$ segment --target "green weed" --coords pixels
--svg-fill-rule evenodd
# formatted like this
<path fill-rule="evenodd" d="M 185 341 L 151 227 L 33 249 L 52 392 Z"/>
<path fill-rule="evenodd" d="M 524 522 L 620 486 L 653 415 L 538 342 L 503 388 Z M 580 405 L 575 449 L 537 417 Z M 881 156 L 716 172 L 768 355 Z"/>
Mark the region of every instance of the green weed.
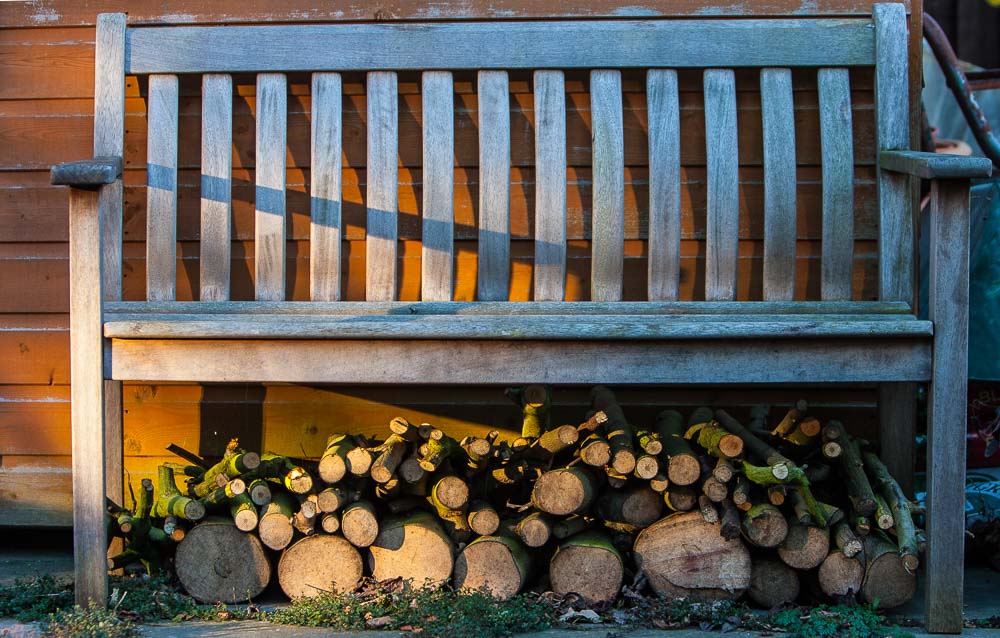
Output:
<path fill-rule="evenodd" d="M 135 623 L 130 620 L 122 618 L 112 610 L 96 607 L 83 608 L 76 606 L 69 609 L 62 610 L 50 615 L 41 635 L 46 638 L 134 638 L 140 635 Z"/>

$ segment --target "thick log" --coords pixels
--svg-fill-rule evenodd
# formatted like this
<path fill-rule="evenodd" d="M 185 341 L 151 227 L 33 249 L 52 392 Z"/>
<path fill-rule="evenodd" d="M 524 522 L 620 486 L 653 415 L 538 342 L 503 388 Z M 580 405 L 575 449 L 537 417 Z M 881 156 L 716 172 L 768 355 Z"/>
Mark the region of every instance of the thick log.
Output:
<path fill-rule="evenodd" d="M 759 558 L 753 560 L 751 570 L 750 585 L 747 593 L 750 599 L 761 608 L 770 610 L 776 607 L 794 602 L 799 595 L 800 585 L 798 573 L 783 562 L 771 559 Z"/>
<path fill-rule="evenodd" d="M 837 602 L 844 602 L 853 601 L 861 589 L 864 576 L 864 566 L 858 558 L 846 556 L 842 551 L 833 551 L 825 558 L 818 571 L 818 579 L 820 587 L 824 594 L 832 598 Z"/>
<path fill-rule="evenodd" d="M 454 579 L 455 588 L 477 591 L 484 590 L 498 600 L 506 600 L 514 596 L 524 588 L 531 571 L 531 556 L 524 546 L 516 539 L 508 535 L 483 535 L 466 546 L 455 560 Z"/>
<path fill-rule="evenodd" d="M 785 538 L 778 547 L 778 554 L 782 561 L 794 569 L 803 570 L 810 570 L 820 565 L 827 556 L 830 548 L 829 533 L 827 529 L 814 526 L 800 525 L 791 525 Z"/>
<path fill-rule="evenodd" d="M 890 474 L 887 468 L 875 454 L 866 450 L 863 455 L 863 460 L 873 480 L 889 506 L 895 527 L 897 543 L 904 566 L 913 573 L 919 566 L 919 554 L 915 527 L 913 522 L 910 504 L 899 484 Z"/>
<path fill-rule="evenodd" d="M 469 507 L 467 516 L 469 528 L 479 536 L 491 536 L 499 529 L 500 519 L 498 514 L 491 504 L 485 501 L 474 501 Z"/>
<path fill-rule="evenodd" d="M 535 481 L 531 495 L 531 503 L 540 511 L 554 515 L 563 516 L 579 512 L 588 508 L 593 501 L 597 491 L 595 481 L 589 471 L 579 466 L 551 470 L 543 474 Z"/>
<path fill-rule="evenodd" d="M 604 386 L 596 386 L 591 389 L 590 395 L 592 408 L 596 411 L 603 411 L 608 418 L 605 428 L 611 452 L 611 465 L 619 474 L 626 475 L 630 474 L 634 471 L 636 457 L 633 442 L 634 433 L 612 391 Z"/>
<path fill-rule="evenodd" d="M 639 569 L 646 575 L 653 590 L 665 597 L 687 597 L 693 601 L 709 601 L 721 599 L 736 599 L 749 587 L 751 571 L 750 553 L 739 539 L 726 539 L 721 536 L 719 524 L 706 523 L 699 512 L 688 512 L 668 516 L 641 531 L 634 544 L 634 558 Z"/>
<path fill-rule="evenodd" d="M 298 504 L 292 496 L 282 491 L 274 491 L 272 495 L 272 500 L 261 509 L 258 524 L 258 534 L 262 542 L 268 547 L 275 550 L 281 550 L 289 545 L 294 535 L 294 528 L 292 524 L 293 517 L 298 508 Z"/>
<path fill-rule="evenodd" d="M 647 485 L 639 485 L 625 490 L 607 490 L 599 498 L 596 504 L 596 512 L 598 516 L 606 521 L 620 522 L 639 528 L 644 528 L 660 518 L 663 505 L 663 498 Z"/>
<path fill-rule="evenodd" d="M 698 501 L 698 493 L 690 486 L 675 486 L 671 485 L 663 495 L 665 505 L 671 510 L 675 512 L 686 512 L 695 508 Z"/>
<path fill-rule="evenodd" d="M 685 430 L 682 415 L 674 410 L 664 410 L 657 415 L 656 426 L 663 448 L 663 453 L 669 481 L 674 485 L 681 486 L 692 485 L 699 480 L 701 473 L 701 465 L 697 455 L 692 451 L 689 443 L 684 437 Z"/>
<path fill-rule="evenodd" d="M 392 517 L 383 521 L 375 541 L 369 546 L 371 572 L 374 579 L 380 581 L 399 578 L 415 587 L 437 587 L 452 575 L 454 563 L 453 545 L 433 515 L 426 512 L 415 512 L 399 517 Z"/>
<path fill-rule="evenodd" d="M 527 547 L 534 548 L 542 547 L 548 542 L 552 535 L 552 524 L 546 515 L 541 512 L 532 512 L 509 524 L 510 531 L 520 539 Z"/>
<path fill-rule="evenodd" d="M 583 603 L 592 605 L 612 602 L 618 596 L 624 576 L 624 561 L 621 554 L 607 536 L 597 532 L 585 531 L 562 542 L 551 559 L 549 566 L 550 585 L 556 594 L 564 595 L 571 592 L 579 595 Z"/>
<path fill-rule="evenodd" d="M 767 503 L 754 505 L 746 512 L 742 522 L 742 530 L 745 539 L 754 546 L 765 548 L 773 548 L 781 544 L 788 534 L 788 524 L 782 513 L 774 506 Z"/>
<path fill-rule="evenodd" d="M 278 563 L 278 582 L 283 592 L 291 599 L 314 597 L 329 593 L 337 594 L 353 591 L 358 585 L 363 575 L 363 566 L 362 559 L 357 549 L 346 540 L 338 536 L 324 535 L 315 535 L 301 539 L 284 550 Z"/>
<path fill-rule="evenodd" d="M 153 509 L 153 516 L 162 518 L 171 515 L 177 516 L 192 521 L 197 521 L 203 518 L 206 512 L 203 504 L 198 501 L 181 494 L 176 485 L 173 470 L 167 466 L 159 466 L 158 471 L 158 494 Z"/>
<path fill-rule="evenodd" d="M 651 489 L 659 494 L 666 492 L 670 485 L 669 480 L 666 475 L 662 473 L 659 473 L 649 480 L 649 485 Z"/>
<path fill-rule="evenodd" d="M 240 531 L 249 532 L 257 528 L 259 518 L 257 510 L 249 495 L 242 494 L 234 498 L 230 506 L 230 513 L 233 519 L 235 525 Z"/>
<path fill-rule="evenodd" d="M 344 537 L 353 545 L 357 547 L 369 547 L 375 540 L 379 533 L 379 522 L 376 516 L 374 507 L 370 501 L 361 500 L 350 504 L 343 508 L 341 516 L 341 529 Z"/>
<path fill-rule="evenodd" d="M 259 539 L 254 535 L 241 532 L 229 521 L 217 521 L 213 519 L 194 526 L 177 547 L 174 564 L 178 579 L 187 593 L 200 602 L 234 604 L 241 603 L 259 596 L 271 579 L 271 566 Z"/>
<path fill-rule="evenodd" d="M 347 453 L 355 447 L 355 441 L 350 437 L 343 434 L 333 434 L 328 437 L 326 449 L 320 459 L 318 473 L 324 482 L 331 485 L 339 482 L 348 472 Z"/>
<path fill-rule="evenodd" d="M 579 448 L 579 458 L 586 464 L 593 467 L 602 467 L 610 463 L 611 459 L 611 455 L 610 446 L 607 440 L 600 434 L 595 432 L 589 435 L 582 443 Z"/>
<path fill-rule="evenodd" d="M 899 554 L 897 546 L 888 539 L 882 531 L 874 530 L 864 539 L 866 563 L 864 580 L 860 592 L 862 601 L 869 603 L 877 602 L 880 609 L 891 609 L 899 606 L 910 600 L 916 592 L 917 579 L 915 573 L 907 569 L 903 557 Z"/>

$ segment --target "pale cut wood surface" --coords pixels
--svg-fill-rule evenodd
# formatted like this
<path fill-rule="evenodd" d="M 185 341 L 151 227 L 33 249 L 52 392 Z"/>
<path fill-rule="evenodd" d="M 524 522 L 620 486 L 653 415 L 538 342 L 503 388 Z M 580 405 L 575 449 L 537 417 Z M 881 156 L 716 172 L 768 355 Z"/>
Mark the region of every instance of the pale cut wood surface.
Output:
<path fill-rule="evenodd" d="M 70 300 L 73 311 L 71 318 L 71 372 L 73 383 L 71 391 L 74 531 L 75 595 L 77 604 L 86 606 L 91 603 L 102 606 L 107 603 L 105 499 L 105 434 L 103 426 L 104 400 L 101 305 L 102 301 L 101 253 L 100 249 L 101 223 L 97 192 L 73 189 L 70 194 L 70 237 L 71 277 Z"/>
<path fill-rule="evenodd" d="M 366 280 L 366 299 L 370 301 L 391 300 L 396 298 L 397 268 L 396 260 L 398 231 L 397 224 L 398 109 L 397 76 L 394 72 L 370 72 L 367 76 L 367 177 Z"/>
<path fill-rule="evenodd" d="M 796 166 L 794 109 L 791 70 L 787 68 L 769 68 L 761 70 L 760 78 L 764 151 L 765 236 L 764 241 L 764 300 L 789 300 L 794 299 L 795 283 L 796 229 Z"/>
<path fill-rule="evenodd" d="M 592 119 L 593 186 L 591 299 L 595 301 L 620 301 L 622 296 L 624 259 L 624 153 L 621 72 L 617 70 L 593 70 L 590 75 L 590 95 Z"/>
<path fill-rule="evenodd" d="M 654 69 L 647 72 L 647 110 L 649 137 L 649 161 L 648 300 L 653 301 L 669 301 L 678 299 L 679 293 L 681 234 L 680 116 L 677 77 L 676 71 Z"/>
<path fill-rule="evenodd" d="M 94 116 L 94 157 L 124 157 L 126 15 L 122 13 L 99 14 L 97 21 L 95 55 Z M 100 200 L 102 272 L 105 300 L 121 300 L 122 280 L 122 180 L 118 179 L 112 187 L 100 189 Z"/>
<path fill-rule="evenodd" d="M 232 213 L 232 130 L 233 94 L 232 77 L 226 74 L 209 74 L 202 77 L 201 220 L 200 235 L 200 301 L 225 301 L 229 299 Z"/>
<path fill-rule="evenodd" d="M 917 385 L 910 383 L 887 383 L 879 385 L 879 441 L 883 443 L 880 448 L 880 458 L 900 485 L 904 493 L 912 498 L 915 460 L 916 410 Z"/>
<path fill-rule="evenodd" d="M 876 109 L 878 146 L 879 150 L 906 150 L 910 145 L 909 120 L 907 34 L 905 9 L 899 4 L 875 4 L 874 9 L 876 48 Z M 886 171 L 879 171 L 880 224 L 879 255 L 880 283 L 880 299 L 913 301 L 913 226 L 909 195 L 910 183 L 906 176 Z"/>
<path fill-rule="evenodd" d="M 799 340 L 758 340 L 697 342 L 622 342 L 609 349 L 607 342 L 497 341 L 317 341 L 243 340 L 237 349 L 227 340 L 112 340 L 113 374 L 117 379 L 204 382 L 252 382 L 402 384 L 467 384 L 471 378 L 485 384 L 550 383 L 583 384 L 754 383 L 870 382 L 892 380 L 926 380 L 930 374 L 930 348 L 928 340 L 812 339 Z M 764 359 L 782 361 L 781 366 L 760 366 Z M 369 365 L 374 360 L 386 365 Z"/>
<path fill-rule="evenodd" d="M 869 19 L 785 19 L 653 20 L 424 23 L 406 28 L 382 24 L 141 28 L 130 31 L 129 74 L 166 72 L 185 73 L 252 71 L 509 69 L 514 68 L 597 68 L 658 67 L 666 62 L 676 67 L 871 65 L 874 47 Z"/>
<path fill-rule="evenodd" d="M 822 161 L 822 218 L 821 295 L 823 300 L 847 300 L 851 298 L 851 291 L 854 239 L 854 181 L 852 117 L 849 73 L 847 69 L 824 68 L 818 71 L 818 88 Z"/>
<path fill-rule="evenodd" d="M 927 631 L 942 633 L 961 633 L 963 626 L 962 604 L 965 524 L 965 476 L 968 364 L 969 276 L 969 183 L 964 180 L 932 181 L 931 192 L 930 227 L 929 319 L 934 322 L 933 377 L 928 395 L 928 433 L 927 468 L 934 468 L 928 475 L 927 500 L 927 550 L 925 562 Z"/>
<path fill-rule="evenodd" d="M 480 71 L 478 75 L 479 127 L 479 231 L 477 284 L 476 299 L 483 301 L 499 301 L 508 299 L 510 272 L 510 107 L 508 75 L 505 71 Z"/>
<path fill-rule="evenodd" d="M 178 96 L 178 78 L 174 75 L 153 75 L 148 78 L 149 84 L 148 108 L 149 134 L 147 141 L 147 173 L 146 276 L 147 299 L 156 301 L 173 300 L 176 296 L 176 273 L 175 268 L 177 247 L 176 236 L 177 182 Z"/>
<path fill-rule="evenodd" d="M 567 209 L 566 200 L 566 100 L 564 75 L 562 71 L 534 71 L 535 140 L 535 264 L 533 298 L 537 301 L 561 301 L 565 298 Z"/>
<path fill-rule="evenodd" d="M 864 317 L 844 320 L 827 316 L 805 316 L 788 320 L 776 318 L 743 321 L 739 318 L 719 320 L 711 315 L 669 319 L 654 315 L 594 315 L 583 317 L 571 315 L 422 316 L 352 316 L 330 317 L 279 315 L 272 317 L 259 316 L 175 315 L 166 319 L 119 319 L 105 323 L 104 335 L 113 338 L 206 338 L 229 339 L 258 338 L 296 339 L 434 339 L 479 340 L 512 339 L 588 340 L 729 339 L 827 337 L 929 337 L 932 333 L 931 323 L 923 321 L 868 320 Z"/>
<path fill-rule="evenodd" d="M 286 76 L 280 72 L 257 75 L 256 171 L 255 218 L 255 294 L 256 300 L 279 301 L 285 299 L 285 222 L 286 186 L 287 94 Z"/>
<path fill-rule="evenodd" d="M 737 114 L 734 71 L 727 69 L 711 69 L 704 72 L 707 180 L 706 283 L 706 299 L 710 301 L 733 301 L 736 296 L 739 212 L 738 200 L 739 188 L 737 138 Z"/>
<path fill-rule="evenodd" d="M 338 301 L 341 297 L 341 276 L 340 272 L 342 225 L 342 86 L 340 74 L 334 73 L 315 73 L 312 77 L 312 110 L 310 192 L 310 299 L 314 301 Z"/>
<path fill-rule="evenodd" d="M 453 293 L 454 265 L 454 90 L 451 72 L 428 71 L 422 74 L 423 134 L 423 184 L 421 280 L 421 299 L 427 301 L 451 301 Z"/>

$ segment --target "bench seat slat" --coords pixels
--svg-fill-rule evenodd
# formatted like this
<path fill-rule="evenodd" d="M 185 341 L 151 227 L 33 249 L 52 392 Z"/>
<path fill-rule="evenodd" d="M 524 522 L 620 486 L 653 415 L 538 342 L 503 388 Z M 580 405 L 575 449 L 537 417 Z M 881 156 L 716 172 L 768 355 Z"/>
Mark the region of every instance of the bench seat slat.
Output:
<path fill-rule="evenodd" d="M 311 139 L 310 201 L 311 205 L 310 230 L 310 298 L 315 301 L 335 301 L 340 299 L 341 226 L 342 132 L 342 81 L 338 73 L 317 73 L 312 75 L 311 108 L 312 122 Z"/>
<path fill-rule="evenodd" d="M 154 75 L 149 78 L 148 118 L 149 122 L 149 133 L 147 146 L 147 231 L 146 251 L 147 269 L 146 274 L 147 298 L 151 300 L 173 300 L 176 294 L 176 272 L 177 158 L 178 130 L 178 79 L 176 75 Z"/>
<path fill-rule="evenodd" d="M 535 71 L 534 76 L 535 160 L 535 240 L 534 299 L 538 301 L 562 301 L 565 295 L 567 214 L 566 193 L 567 156 L 566 143 L 566 104 L 564 75 L 562 71 Z"/>
<path fill-rule="evenodd" d="M 398 206 L 398 93 L 396 72 L 372 72 L 368 74 L 367 93 L 367 216 L 366 239 L 366 299 L 373 301 L 395 300 L 396 296 L 397 270 Z"/>
<path fill-rule="evenodd" d="M 822 166 L 822 243 L 821 266 L 821 297 L 825 300 L 845 300 L 851 298 L 854 238 L 854 182 L 852 116 L 849 73 L 847 69 L 826 68 L 818 70 L 818 92 L 820 112 Z"/>
<path fill-rule="evenodd" d="M 487 301 L 507 300 L 509 296 L 510 268 L 510 105 L 508 74 L 503 71 L 481 71 L 478 75 L 479 133 L 479 220 L 477 280 L 477 299 Z"/>
<path fill-rule="evenodd" d="M 650 301 L 678 300 L 680 275 L 681 227 L 681 175 L 679 94 L 676 70 L 653 69 L 647 73 L 647 89 L 649 144 L 649 228 L 648 297 Z"/>
<path fill-rule="evenodd" d="M 451 301 L 453 293 L 454 250 L 454 94 L 452 73 L 440 71 L 428 71 L 422 75 L 423 185 L 421 283 L 421 299 L 428 301 Z"/>
<path fill-rule="evenodd" d="M 287 86 L 286 75 L 279 73 L 266 73 L 257 75 L 256 173 L 255 214 L 255 294 L 257 300 L 279 301 L 285 299 L 285 239 L 287 116 Z"/>
<path fill-rule="evenodd" d="M 200 300 L 205 301 L 227 301 L 230 295 L 230 270 L 232 199 L 232 77 L 226 74 L 209 74 L 202 77 L 201 232 L 199 263 L 200 267 Z"/>
<path fill-rule="evenodd" d="M 164 319 L 116 320 L 105 323 L 105 336 L 113 338 L 169 338 L 388 339 L 530 339 L 575 340 L 808 338 L 821 337 L 868 337 L 881 339 L 899 337 L 929 337 L 932 333 L 931 322 L 916 320 L 845 320 L 827 316 L 748 321 L 738 317 L 720 321 L 717 317 L 707 316 L 666 319 L 656 316 L 593 315 L 508 316 L 504 315 L 458 316 L 342 316 L 332 317 L 283 315 L 246 317 L 242 316 L 176 315 Z"/>

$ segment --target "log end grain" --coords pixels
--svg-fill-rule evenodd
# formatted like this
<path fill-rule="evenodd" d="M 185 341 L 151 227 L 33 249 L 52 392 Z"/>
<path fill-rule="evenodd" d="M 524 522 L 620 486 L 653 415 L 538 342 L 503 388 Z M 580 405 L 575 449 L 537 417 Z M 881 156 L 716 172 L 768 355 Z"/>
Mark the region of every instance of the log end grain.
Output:
<path fill-rule="evenodd" d="M 841 600 L 847 598 L 854 598 L 860 591 L 864 576 L 864 568 L 862 564 L 857 558 L 845 556 L 842 551 L 834 551 L 828 555 L 818 569 L 818 578 L 820 587 L 824 594 L 836 600 Z"/>
<path fill-rule="evenodd" d="M 339 482 L 346 474 L 348 470 L 347 463 L 344 457 L 339 455 L 331 454 L 322 457 L 319 463 L 319 474 L 321 479 L 328 484 L 334 484 Z"/>
<path fill-rule="evenodd" d="M 830 547 L 828 530 L 814 526 L 794 525 L 789 528 L 787 535 L 778 548 L 779 557 L 790 567 L 801 570 L 810 570 L 820 565 L 828 555 Z"/>
<path fill-rule="evenodd" d="M 593 497 L 592 488 L 585 473 L 559 469 L 547 472 L 537 479 L 532 490 L 531 500 L 535 507 L 544 512 L 555 515 L 562 516 L 574 513 L 586 506 Z"/>
<path fill-rule="evenodd" d="M 434 488 L 434 494 L 440 504 L 449 509 L 456 510 L 462 509 L 468 503 L 469 495 L 469 488 L 465 481 L 456 476 L 450 475 L 442 478 L 438 481 Z"/>
<path fill-rule="evenodd" d="M 561 547 L 551 559 L 549 574 L 552 590 L 558 594 L 577 593 L 585 604 L 597 604 L 611 602 L 617 597 L 624 577 L 624 570 L 620 556 L 615 552 L 605 547 L 588 545 L 573 545 Z"/>
<path fill-rule="evenodd" d="M 792 602 L 799 596 L 800 584 L 798 573 L 788 565 L 780 561 L 765 559 L 758 559 L 753 561 L 748 595 L 753 602 L 765 609 L 771 609 Z"/>
<path fill-rule="evenodd" d="M 258 513 L 252 508 L 238 510 L 233 516 L 234 523 L 239 530 L 245 532 L 249 532 L 255 529 L 258 523 Z"/>
<path fill-rule="evenodd" d="M 869 603 L 877 602 L 880 609 L 891 609 L 899 606 L 910 600 L 915 595 L 917 584 L 917 579 L 915 574 L 907 570 L 901 556 L 893 552 L 887 552 L 871 560 L 867 566 L 860 592 L 863 601 Z"/>
<path fill-rule="evenodd" d="M 770 548 L 776 547 L 782 543 L 788 534 L 788 524 L 783 514 L 775 507 L 769 504 L 757 505 L 747 511 L 742 523 L 742 530 L 746 540 L 757 547 Z"/>
<path fill-rule="evenodd" d="M 478 509 L 471 510 L 468 515 L 468 522 L 471 529 L 477 534 L 481 536 L 489 536 L 495 533 L 499 527 L 500 523 L 500 518 L 496 511 L 491 508 Z"/>
<path fill-rule="evenodd" d="M 349 542 L 357 547 L 369 547 L 375 540 L 379 533 L 379 523 L 370 504 L 364 503 L 356 503 L 344 510 L 341 519 L 341 527 L 344 536 Z"/>
<path fill-rule="evenodd" d="M 628 490 L 622 505 L 622 514 L 623 522 L 642 528 L 646 527 L 659 519 L 664 505 L 662 496 L 648 486 Z"/>
<path fill-rule="evenodd" d="M 236 604 L 258 596 L 270 582 L 272 569 L 264 549 L 256 536 L 243 533 L 230 523 L 205 522 L 193 527 L 178 546 L 175 559 L 175 567 L 178 578 L 185 590 L 199 602 Z"/>
<path fill-rule="evenodd" d="M 293 544 L 284 551 L 278 564 L 278 581 L 283 592 L 291 599 L 317 596 L 327 592 L 340 593 L 349 592 L 356 588 L 363 575 L 363 566 L 362 559 L 357 549 L 346 540 L 338 536 L 322 535 L 314 535 L 302 539 Z"/>
<path fill-rule="evenodd" d="M 585 464 L 595 467 L 601 467 L 610 463 L 611 457 L 610 446 L 605 440 L 593 440 L 580 449 L 580 456 Z"/>
<path fill-rule="evenodd" d="M 455 561 L 454 580 L 456 589 L 485 590 L 498 600 L 506 600 L 517 594 L 526 582 L 528 574 L 523 572 L 514 550 L 506 543 L 494 538 L 483 537 L 464 548 Z"/>
<path fill-rule="evenodd" d="M 281 550 L 288 546 L 291 541 L 294 534 L 294 528 L 289 517 L 279 512 L 268 513 L 260 517 L 258 524 L 258 533 L 262 542 L 270 548 L 276 550 Z"/>
<path fill-rule="evenodd" d="M 655 456 L 647 455 L 643 455 L 636 459 L 635 476 L 641 479 L 649 480 L 656 476 L 659 471 L 659 464 Z"/>
<path fill-rule="evenodd" d="M 375 541 L 369 548 L 369 557 L 372 576 L 379 581 L 396 578 L 409 582 L 415 587 L 436 586 L 450 577 L 454 566 L 453 544 L 434 518 L 426 513 L 422 513 L 399 519 L 390 519 L 385 521 Z"/>
<path fill-rule="evenodd" d="M 701 465 L 697 457 L 691 454 L 678 454 L 670 457 L 668 464 L 668 479 L 672 485 L 684 486 L 691 485 L 698 481 L 701 475 Z"/>

